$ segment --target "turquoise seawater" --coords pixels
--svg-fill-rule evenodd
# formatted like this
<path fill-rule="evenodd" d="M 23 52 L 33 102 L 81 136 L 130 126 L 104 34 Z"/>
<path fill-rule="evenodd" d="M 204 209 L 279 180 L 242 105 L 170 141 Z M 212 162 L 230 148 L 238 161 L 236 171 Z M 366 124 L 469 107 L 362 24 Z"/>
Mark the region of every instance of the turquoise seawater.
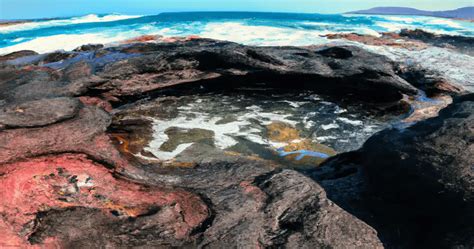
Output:
<path fill-rule="evenodd" d="M 69 50 L 86 43 L 111 43 L 146 34 L 153 34 L 167 36 L 177 36 L 196 35 L 209 38 L 228 40 L 251 45 L 300 45 L 321 44 L 328 40 L 322 36 L 332 33 L 352 33 L 367 34 L 377 36 L 380 32 L 395 31 L 405 28 L 413 29 L 419 28 L 436 33 L 469 36 L 474 36 L 474 24 L 462 21 L 430 17 L 411 16 L 335 15 L 280 13 L 226 12 L 192 12 L 188 13 L 163 13 L 151 16 L 131 16 L 115 14 L 105 15 L 91 15 L 61 19 L 38 21 L 7 26 L 0 26 L 0 54 L 11 52 L 23 49 L 30 49 L 39 52 L 46 52 L 60 49 Z"/>

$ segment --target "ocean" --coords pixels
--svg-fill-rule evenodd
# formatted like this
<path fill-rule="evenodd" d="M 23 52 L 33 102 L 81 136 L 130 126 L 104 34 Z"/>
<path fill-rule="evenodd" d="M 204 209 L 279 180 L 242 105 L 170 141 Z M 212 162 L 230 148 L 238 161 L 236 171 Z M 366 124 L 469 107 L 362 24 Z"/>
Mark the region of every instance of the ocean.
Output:
<path fill-rule="evenodd" d="M 112 43 L 143 35 L 181 36 L 194 35 L 209 38 L 232 41 L 249 45 L 275 45 L 279 46 L 290 45 L 306 45 L 321 44 L 329 42 L 323 35 L 334 33 L 355 33 L 379 36 L 381 32 L 395 32 L 405 28 L 411 29 L 420 28 L 433 33 L 469 36 L 474 36 L 474 23 L 464 21 L 431 17 L 417 16 L 340 15 L 307 14 L 285 13 L 230 12 L 191 12 L 187 13 L 165 13 L 149 16 L 137 16 L 113 14 L 103 15 L 97 15 L 93 14 L 85 16 L 31 22 L 4 26 L 0 26 L 0 54 L 21 50 L 33 50 L 40 53 L 49 52 L 57 50 L 71 50 L 81 45 L 91 43 Z"/>

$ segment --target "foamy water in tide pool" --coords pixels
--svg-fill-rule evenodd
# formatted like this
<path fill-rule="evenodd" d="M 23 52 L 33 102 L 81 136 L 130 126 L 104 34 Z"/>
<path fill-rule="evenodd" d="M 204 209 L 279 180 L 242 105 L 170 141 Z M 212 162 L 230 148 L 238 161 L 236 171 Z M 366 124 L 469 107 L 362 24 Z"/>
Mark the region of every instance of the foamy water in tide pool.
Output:
<path fill-rule="evenodd" d="M 474 36 L 474 24 L 469 22 L 431 17 L 409 16 L 328 15 L 314 14 L 228 12 L 227 12 L 196 12 L 192 13 L 164 13 L 153 16 L 103 15 L 91 15 L 62 19 L 38 21 L 7 26 L 0 26 L 0 54 L 21 50 L 33 50 L 39 52 L 48 52 L 61 49 L 70 50 L 85 43 L 111 43 L 142 35 L 149 34 L 168 36 L 176 36 L 197 35 L 202 37 L 226 40 L 252 45 L 302 45 L 321 44 L 329 41 L 321 35 L 332 33 L 356 33 L 377 36 L 382 32 L 395 31 L 405 28 L 413 29 L 419 28 L 436 33 L 470 36 Z"/>
<path fill-rule="evenodd" d="M 266 159 L 272 159 L 294 155 L 296 161 L 313 157 L 324 159 L 332 155 L 328 151 L 336 153 L 350 151 L 358 148 L 373 134 L 401 120 L 399 116 L 375 116 L 366 111 L 361 106 L 353 105 L 344 107 L 329 101 L 311 92 L 295 93 L 282 93 L 268 94 L 268 91 L 243 91 L 230 94 L 222 93 L 213 93 L 199 94 L 174 98 L 164 97 L 155 99 L 157 116 L 144 117 L 153 121 L 153 138 L 145 150 L 161 160 L 169 160 L 177 157 L 193 146 L 211 146 L 222 151 L 229 151 L 247 155 L 251 155 Z"/>

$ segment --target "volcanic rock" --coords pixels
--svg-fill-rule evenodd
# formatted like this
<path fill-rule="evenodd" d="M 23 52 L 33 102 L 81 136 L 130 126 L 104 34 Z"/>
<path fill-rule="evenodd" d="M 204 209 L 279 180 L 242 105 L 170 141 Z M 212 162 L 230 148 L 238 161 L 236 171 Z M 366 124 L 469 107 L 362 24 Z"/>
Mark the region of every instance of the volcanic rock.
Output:
<path fill-rule="evenodd" d="M 379 231 L 385 243 L 404 248 L 468 248 L 474 244 L 472 237 L 472 224 L 474 220 L 474 171 L 473 167 L 474 139 L 474 95 L 470 94 L 455 99 L 453 103 L 439 113 L 439 116 L 419 122 L 407 128 L 391 128 L 378 133 L 369 139 L 359 151 L 341 154 L 327 161 L 320 170 L 311 173 L 313 177 L 325 187 L 329 197 L 345 209 L 357 214 Z M 347 191 L 354 194 L 346 195 Z"/>
<path fill-rule="evenodd" d="M 392 196 L 406 200 L 411 200 L 420 212 L 436 212 L 448 208 L 453 210 L 474 204 L 474 175 L 473 170 L 474 160 L 472 156 L 474 152 L 474 95 L 470 94 L 457 100 L 451 105 L 441 111 L 438 117 L 422 121 L 404 130 L 392 129 L 386 130 L 369 139 L 361 150 L 363 164 L 366 168 L 370 179 L 378 191 L 383 192 L 385 196 Z"/>
<path fill-rule="evenodd" d="M 394 101 L 401 98 L 400 93 L 415 94 L 417 90 L 396 74 L 396 65 L 385 57 L 370 53 L 357 47 L 337 47 L 321 49 L 282 47 L 247 47 L 235 43 L 201 39 L 171 43 L 158 43 L 135 44 L 131 46 L 118 48 L 123 52 L 132 53 L 143 53 L 145 55 L 114 63 L 108 66 L 98 75 L 109 81 L 99 89 L 111 91 L 115 96 L 129 96 L 179 84 L 193 82 L 210 87 L 232 88 L 237 85 L 254 84 L 262 82 L 273 86 L 295 88 L 313 89 L 337 95 L 352 94 L 357 98 L 378 101 Z M 292 82 L 292 86 L 284 85 L 288 82 Z"/>
<path fill-rule="evenodd" d="M 202 226 L 209 216 L 209 211 L 205 203 L 197 196 L 183 190 L 178 190 L 149 187 L 114 178 L 105 167 L 89 160 L 83 155 L 65 155 L 39 158 L 33 160 L 5 165 L 0 168 L 1 199 L 0 210 L 4 220 L 22 240 L 38 243 L 52 236 L 60 247 L 101 247 L 107 245 L 116 247 L 139 242 L 141 236 L 154 236 L 149 245 L 169 244 L 173 241 L 181 241 L 177 245 L 185 244 L 192 236 L 193 231 Z M 48 220 L 50 216 L 55 217 L 54 226 Z M 91 236 L 102 238 L 102 240 L 90 240 Z M 121 233 L 127 233 L 129 237 L 124 237 Z M 130 233 L 130 229 L 140 231 Z"/>
<path fill-rule="evenodd" d="M 27 102 L 21 104 L 4 107 L 0 109 L 0 124 L 10 128 L 31 127 L 43 126 L 74 117 L 77 113 L 79 109 L 79 100 L 72 98 L 54 98 L 52 99 L 45 99 Z"/>
<path fill-rule="evenodd" d="M 459 51 L 470 55 L 474 55 L 474 38 L 470 37 L 449 35 L 435 34 L 419 29 L 411 30 L 405 29 L 400 30 L 400 36 L 415 40 L 418 40 L 435 46 L 452 48 Z"/>

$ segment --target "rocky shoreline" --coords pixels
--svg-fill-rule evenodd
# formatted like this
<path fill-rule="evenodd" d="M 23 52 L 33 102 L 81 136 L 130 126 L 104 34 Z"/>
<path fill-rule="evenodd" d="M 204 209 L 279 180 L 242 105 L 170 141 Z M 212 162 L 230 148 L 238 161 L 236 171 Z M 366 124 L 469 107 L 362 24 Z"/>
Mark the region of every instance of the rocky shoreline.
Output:
<path fill-rule="evenodd" d="M 0 247 L 39 248 L 66 248 L 127 247 L 150 248 L 189 247 L 220 248 L 230 245 L 241 248 L 289 247 L 294 248 L 472 248 L 474 173 L 472 157 L 474 136 L 473 118 L 474 100 L 471 94 L 443 78 L 430 75 L 425 69 L 392 61 L 388 58 L 354 46 L 289 47 L 250 47 L 228 42 L 193 37 L 154 42 L 158 38 L 135 39 L 119 46 L 86 45 L 70 52 L 57 52 L 39 55 L 32 51 L 22 51 L 0 57 L 0 226 Z M 191 162 L 178 162 L 164 165 L 162 160 L 142 160 L 134 155 L 149 141 L 153 129 L 147 119 L 130 117 L 130 113 L 156 114 L 158 107 L 150 102 L 158 96 L 236 89 L 240 87 L 314 92 L 339 101 L 360 102 L 379 113 L 404 113 L 408 119 L 404 124 L 375 134 L 359 150 L 339 154 L 326 160 L 319 167 L 299 169 L 281 167 L 278 162 L 256 157 L 222 152 L 210 145 L 190 154 Z M 405 35 L 420 44 L 429 43 L 418 36 Z M 275 135 L 298 138 L 290 128 L 287 133 Z M 202 151 L 219 154 L 215 157 L 203 157 Z M 428 104 L 417 106 L 426 97 L 430 97 Z M 184 141 L 189 138 L 177 133 L 176 137 Z M 473 50 L 465 44 L 460 49 Z M 280 125 L 275 130 L 287 129 Z M 273 90 L 264 90 L 271 96 Z"/>

